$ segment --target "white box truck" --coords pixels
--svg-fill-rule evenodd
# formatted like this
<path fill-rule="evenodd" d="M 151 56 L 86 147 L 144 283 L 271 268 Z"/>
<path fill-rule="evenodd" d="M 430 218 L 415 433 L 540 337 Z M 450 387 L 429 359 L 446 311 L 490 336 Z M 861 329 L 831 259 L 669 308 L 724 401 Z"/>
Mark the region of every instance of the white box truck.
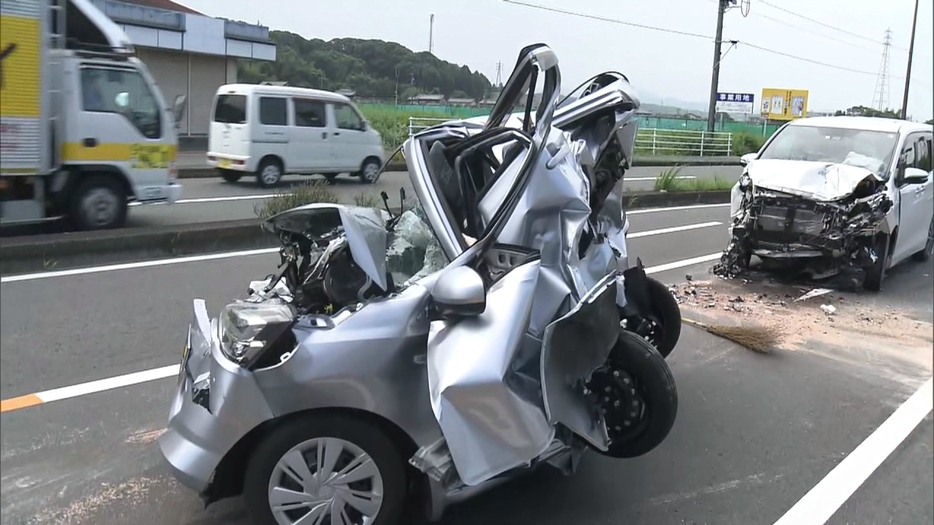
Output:
<path fill-rule="evenodd" d="M 174 108 L 169 108 L 144 64 L 138 60 L 126 33 L 88 0 L 0 0 L 0 222 L 4 225 L 68 218 L 80 230 L 119 228 L 125 223 L 129 202 L 173 204 L 181 194 L 176 165 L 178 146 L 176 122 L 184 108 L 184 98 L 177 99 Z"/>

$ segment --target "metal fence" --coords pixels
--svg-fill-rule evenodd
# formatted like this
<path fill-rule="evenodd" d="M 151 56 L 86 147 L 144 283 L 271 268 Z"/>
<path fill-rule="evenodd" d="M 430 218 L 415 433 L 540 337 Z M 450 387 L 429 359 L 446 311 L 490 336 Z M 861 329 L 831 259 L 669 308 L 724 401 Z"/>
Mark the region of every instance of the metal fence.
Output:
<path fill-rule="evenodd" d="M 654 128 L 640 128 L 635 139 L 635 153 L 641 155 L 680 156 L 727 156 L 732 155 L 733 138 L 731 132 L 660 129 Z M 451 120 L 446 118 L 409 117 L 408 128 L 409 136 L 429 127 Z"/>

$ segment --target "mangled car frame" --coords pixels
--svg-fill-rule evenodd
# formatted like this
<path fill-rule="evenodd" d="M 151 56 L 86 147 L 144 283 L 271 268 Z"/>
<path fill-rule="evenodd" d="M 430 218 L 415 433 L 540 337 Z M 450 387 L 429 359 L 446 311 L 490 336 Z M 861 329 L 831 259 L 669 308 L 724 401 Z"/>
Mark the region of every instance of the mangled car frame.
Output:
<path fill-rule="evenodd" d="M 917 260 L 928 260 L 934 250 L 934 193 L 931 170 L 931 126 L 891 119 L 846 116 L 805 118 L 790 122 L 778 130 L 758 152 L 743 157 L 744 173 L 731 191 L 731 240 L 714 272 L 726 277 L 748 271 L 753 254 L 762 260 L 765 267 L 807 275 L 810 279 L 835 279 L 845 286 L 861 285 L 870 290 L 880 291 L 887 270 L 912 255 Z"/>
<path fill-rule="evenodd" d="M 559 102 L 560 80 L 557 57 L 546 45 L 525 47 L 489 118 L 443 123 L 407 139 L 403 148 L 415 196 L 402 199 L 401 211 L 315 203 L 279 213 L 263 224 L 282 241 L 280 271 L 250 285 L 248 298 L 226 305 L 217 319 L 209 318 L 204 300 L 196 300 L 167 431 L 159 440 L 162 453 L 180 482 L 200 493 L 206 503 L 242 493 L 255 522 L 265 524 L 325 523 L 349 525 L 397 523 L 411 501 L 436 520 L 446 505 L 545 464 L 572 473 L 582 452 L 589 449 L 611 458 L 636 457 L 658 447 L 672 428 L 677 410 L 677 390 L 665 359 L 680 337 L 680 308 L 665 287 L 628 261 L 625 235 L 629 226 L 622 207 L 622 179 L 632 157 L 639 100 L 625 76 L 614 72 L 598 75 Z M 540 82 L 543 101 L 534 109 L 531 97 Z"/>

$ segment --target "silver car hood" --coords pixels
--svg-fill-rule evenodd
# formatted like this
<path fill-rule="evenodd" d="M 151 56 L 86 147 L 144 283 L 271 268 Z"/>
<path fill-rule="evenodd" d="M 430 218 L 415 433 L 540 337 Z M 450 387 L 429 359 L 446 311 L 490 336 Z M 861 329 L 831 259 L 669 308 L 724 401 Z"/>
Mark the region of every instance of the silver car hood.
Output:
<path fill-rule="evenodd" d="M 878 182 L 885 180 L 869 169 L 851 164 L 803 161 L 762 159 L 751 162 L 747 168 L 747 173 L 755 187 L 792 194 L 812 200 L 829 202 L 849 197 L 864 180 L 871 178 Z"/>
<path fill-rule="evenodd" d="M 315 203 L 294 208 L 272 216 L 263 222 L 263 229 L 277 235 L 284 232 L 301 235 L 313 239 L 327 234 L 342 226 L 348 243 L 353 260 L 380 289 L 386 290 L 388 286 L 386 268 L 387 236 L 384 213 L 374 208 L 325 203 Z"/>

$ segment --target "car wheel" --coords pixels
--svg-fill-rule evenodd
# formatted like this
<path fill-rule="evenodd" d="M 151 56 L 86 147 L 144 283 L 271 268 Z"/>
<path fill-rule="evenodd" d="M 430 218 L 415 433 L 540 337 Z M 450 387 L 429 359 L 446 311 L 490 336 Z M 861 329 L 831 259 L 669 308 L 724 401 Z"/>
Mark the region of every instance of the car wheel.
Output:
<path fill-rule="evenodd" d="M 242 173 L 230 170 L 219 169 L 219 171 L 221 176 L 223 180 L 229 183 L 235 183 L 241 179 Z"/>
<path fill-rule="evenodd" d="M 876 240 L 875 251 L 877 257 L 874 263 L 867 271 L 863 286 L 867 290 L 880 293 L 883 289 L 883 283 L 885 276 L 889 250 L 890 237 L 887 235 L 882 235 Z"/>
<path fill-rule="evenodd" d="M 244 497 L 253 523 L 264 525 L 293 525 L 299 523 L 340 523 L 344 525 L 393 525 L 398 522 L 404 510 L 406 494 L 405 460 L 392 439 L 378 426 L 346 416 L 312 416 L 294 420 L 276 429 L 260 442 L 249 461 L 244 478 Z"/>
<path fill-rule="evenodd" d="M 90 176 L 82 181 L 78 186 L 71 202 L 70 216 L 79 230 L 95 230 L 120 228 L 125 224 L 127 213 L 127 195 L 122 185 L 117 179 L 107 176 Z"/>
<path fill-rule="evenodd" d="M 610 440 L 608 451 L 597 451 L 603 455 L 616 458 L 631 458 L 646 454 L 663 442 L 672 428 L 677 415 L 678 399 L 677 390 L 671 371 L 662 355 L 649 343 L 632 332 L 620 330 L 617 342 L 610 354 L 607 364 L 596 371 L 588 385 L 590 394 L 603 411 Z"/>
<path fill-rule="evenodd" d="M 279 162 L 274 159 L 266 159 L 261 162 L 257 170 L 257 176 L 258 184 L 262 187 L 267 188 L 275 186 L 280 182 L 283 175 L 282 168 Z"/>
<path fill-rule="evenodd" d="M 680 338 L 681 328 L 681 317 L 680 308 L 677 301 L 665 285 L 654 279 L 647 276 L 648 299 L 651 310 L 649 316 L 651 325 L 650 332 L 646 335 L 647 339 L 665 359 L 672 352 Z"/>
<path fill-rule="evenodd" d="M 934 254 L 934 216 L 932 218 L 927 236 L 927 240 L 924 249 L 912 255 L 915 261 L 924 262 L 930 259 Z"/>
<path fill-rule="evenodd" d="M 381 164 L 376 158 L 368 158 L 363 164 L 359 175 L 362 182 L 366 184 L 374 184 L 378 179 L 380 174 Z"/>

